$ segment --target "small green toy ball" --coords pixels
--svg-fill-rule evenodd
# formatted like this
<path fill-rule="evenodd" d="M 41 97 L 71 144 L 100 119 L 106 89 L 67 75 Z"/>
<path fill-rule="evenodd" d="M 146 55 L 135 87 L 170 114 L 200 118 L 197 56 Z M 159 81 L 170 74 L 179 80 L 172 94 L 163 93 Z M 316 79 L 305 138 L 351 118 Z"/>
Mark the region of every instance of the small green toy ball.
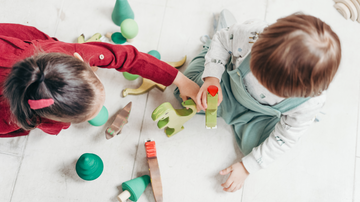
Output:
<path fill-rule="evenodd" d="M 121 32 L 123 36 L 127 39 L 132 39 L 136 37 L 138 33 L 138 26 L 136 22 L 132 19 L 125 19 L 121 24 Z"/>
<path fill-rule="evenodd" d="M 131 74 L 127 72 L 123 72 L 123 76 L 128 80 L 134 80 L 138 78 L 139 76 L 140 75 Z"/>
<path fill-rule="evenodd" d="M 116 44 L 124 44 L 126 42 L 126 38 L 119 32 L 116 32 L 111 35 L 111 40 Z"/>
<path fill-rule="evenodd" d="M 91 125 L 96 126 L 100 126 L 106 123 L 108 119 L 108 111 L 104 105 L 98 115 L 94 118 L 88 121 Z"/>
<path fill-rule="evenodd" d="M 102 174 L 104 166 L 103 162 L 100 157 L 95 154 L 89 153 L 83 153 L 85 154 L 81 155 L 76 164 L 76 171 L 80 178 L 81 178 L 88 181 L 94 180 L 96 179 Z"/>
<path fill-rule="evenodd" d="M 161 57 L 160 53 L 156 50 L 152 50 L 147 53 L 149 54 L 160 60 L 161 58 Z"/>

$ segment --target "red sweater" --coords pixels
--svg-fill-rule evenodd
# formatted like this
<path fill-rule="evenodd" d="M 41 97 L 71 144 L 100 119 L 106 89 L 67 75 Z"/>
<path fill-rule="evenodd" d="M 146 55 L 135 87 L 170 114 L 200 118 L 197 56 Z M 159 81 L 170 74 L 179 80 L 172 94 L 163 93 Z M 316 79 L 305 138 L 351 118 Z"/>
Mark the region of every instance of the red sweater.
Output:
<path fill-rule="evenodd" d="M 80 54 L 86 62 L 93 66 L 97 66 L 101 68 L 113 68 L 121 72 L 125 71 L 133 74 L 137 74 L 141 76 L 152 80 L 163 85 L 168 86 L 173 82 L 178 72 L 175 68 L 145 53 L 138 52 L 138 50 L 132 46 L 114 45 L 108 43 L 96 42 L 83 43 L 83 44 L 61 42 L 56 39 L 49 36 L 33 27 L 15 24 L 6 24 L 0 23 L 0 110 L 1 114 L 0 121 L 0 137 L 10 137 L 28 135 L 29 131 L 23 130 L 12 121 L 8 102 L 3 96 L 3 83 L 10 72 L 13 65 L 19 61 L 34 54 L 36 50 L 42 50 L 46 52 L 58 52 L 72 55 L 76 52 Z M 58 134 L 63 129 L 67 129 L 71 123 L 64 123 L 46 119 L 43 119 L 38 128 L 49 134 L 54 135 Z"/>

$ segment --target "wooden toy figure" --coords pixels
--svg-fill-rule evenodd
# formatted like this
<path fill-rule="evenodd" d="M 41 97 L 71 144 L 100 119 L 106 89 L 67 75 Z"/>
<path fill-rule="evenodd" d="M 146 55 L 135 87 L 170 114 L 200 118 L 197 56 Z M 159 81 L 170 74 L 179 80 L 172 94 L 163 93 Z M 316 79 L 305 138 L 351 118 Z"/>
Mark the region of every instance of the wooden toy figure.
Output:
<path fill-rule="evenodd" d="M 145 93 L 149 91 L 155 87 L 162 91 L 162 92 L 165 91 L 166 87 L 166 86 L 159 84 L 148 79 L 143 78 L 143 81 L 140 87 L 136 89 L 131 89 L 127 88 L 123 90 L 122 95 L 124 97 L 126 97 L 128 95 L 139 95 Z M 186 61 L 186 55 L 182 60 L 175 62 L 165 62 L 172 66 L 176 68 L 178 68 L 182 66 Z M 159 55 L 155 54 L 157 52 L 151 51 L 150 50 L 149 54 L 152 53 L 154 54 L 154 57 L 160 57 L 160 53 Z"/>
<path fill-rule="evenodd" d="M 170 103 L 166 102 L 162 104 L 154 110 L 152 114 L 152 118 L 154 121 L 158 121 L 157 127 L 160 129 L 166 128 L 164 130 L 167 136 L 169 137 L 179 132 L 184 129 L 183 124 L 192 118 L 196 113 L 196 106 L 195 102 L 191 99 L 190 99 L 183 102 L 182 101 L 182 105 L 186 108 L 180 109 L 174 109 Z"/>
<path fill-rule="evenodd" d="M 112 13 L 112 20 L 116 25 L 120 26 L 123 21 L 127 19 L 134 19 L 134 13 L 130 6 L 128 2 L 128 0 L 116 0 L 115 6 Z"/>
<path fill-rule="evenodd" d="M 108 118 L 108 111 L 104 105 L 101 110 L 96 117 L 88 121 L 91 125 L 96 126 L 101 126 L 105 124 L 107 122 Z"/>
<path fill-rule="evenodd" d="M 161 178 L 159 166 L 156 152 L 156 148 L 155 141 L 150 141 L 150 140 L 145 143 L 146 155 L 149 168 L 150 175 L 151 179 L 151 183 L 154 196 L 156 202 L 163 202 L 163 195 Z"/>
<path fill-rule="evenodd" d="M 78 37 L 77 42 L 80 43 L 90 42 L 101 41 L 100 38 L 101 40 L 102 35 L 99 33 L 97 33 L 92 36 L 92 37 L 85 41 L 85 37 L 84 34 L 82 34 Z"/>
<path fill-rule="evenodd" d="M 127 198 L 128 199 L 132 201 L 137 201 L 142 194 L 145 190 L 147 186 L 150 182 L 150 179 L 149 175 L 145 175 L 122 183 L 122 186 L 123 192 L 117 197 L 120 202 L 126 202 Z"/>
<path fill-rule="evenodd" d="M 123 127 L 127 122 L 128 124 L 128 118 L 131 111 L 132 103 L 133 102 L 129 102 L 125 107 L 118 112 L 113 122 L 110 127 L 109 126 L 105 132 L 106 138 L 107 139 L 109 139 L 120 133 Z"/>
<path fill-rule="evenodd" d="M 217 128 L 217 117 L 218 99 L 218 89 L 216 86 L 212 85 L 207 88 L 207 108 L 205 112 L 206 128 L 209 129 L 213 129 Z"/>
<path fill-rule="evenodd" d="M 82 155 L 81 155 L 76 164 L 76 171 L 80 178 L 81 178 L 88 181 L 94 180 L 96 179 L 102 174 L 104 165 L 103 166 L 103 162 L 100 157 L 95 154 L 90 153 L 86 153 Z"/>

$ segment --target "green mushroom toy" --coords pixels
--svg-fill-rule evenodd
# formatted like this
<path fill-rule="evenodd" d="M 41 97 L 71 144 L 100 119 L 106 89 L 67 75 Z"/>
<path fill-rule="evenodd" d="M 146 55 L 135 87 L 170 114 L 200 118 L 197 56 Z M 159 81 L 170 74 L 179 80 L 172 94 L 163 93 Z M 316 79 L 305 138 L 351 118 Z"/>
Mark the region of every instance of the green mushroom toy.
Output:
<path fill-rule="evenodd" d="M 76 164 L 76 171 L 80 178 L 81 178 L 88 181 L 94 180 L 96 179 L 102 174 L 104 165 L 103 162 L 100 157 L 95 154 L 90 153 L 86 153 L 82 155 L 81 155 Z"/>

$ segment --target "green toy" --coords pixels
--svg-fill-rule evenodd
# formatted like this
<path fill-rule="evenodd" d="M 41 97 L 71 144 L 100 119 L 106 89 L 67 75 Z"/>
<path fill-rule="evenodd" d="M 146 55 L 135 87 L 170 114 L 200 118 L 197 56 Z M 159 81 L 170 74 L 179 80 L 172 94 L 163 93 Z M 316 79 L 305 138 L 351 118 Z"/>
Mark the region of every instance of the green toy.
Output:
<path fill-rule="evenodd" d="M 123 72 L 123 76 L 128 80 L 134 80 L 138 78 L 139 76 L 140 75 L 131 74 L 127 72 Z"/>
<path fill-rule="evenodd" d="M 114 32 L 116 33 L 111 34 L 111 40 L 116 44 L 124 44 L 126 42 L 126 38 L 119 32 Z"/>
<path fill-rule="evenodd" d="M 132 201 L 137 201 L 142 194 L 145 190 L 145 189 L 150 182 L 150 177 L 149 175 L 145 175 L 122 183 L 122 187 L 123 191 L 119 196 L 118 194 L 118 199 L 120 202 L 124 202 L 128 199 L 130 199 Z"/>
<path fill-rule="evenodd" d="M 216 86 L 212 85 L 208 87 L 207 91 L 207 108 L 205 112 L 206 128 L 209 129 L 213 129 L 217 128 L 217 117 L 218 99 L 218 89 Z"/>
<path fill-rule="evenodd" d="M 161 57 L 160 53 L 156 50 L 152 50 L 147 53 L 149 54 L 160 60 L 161 58 Z"/>
<path fill-rule="evenodd" d="M 76 171 L 80 178 L 81 178 L 88 181 L 94 180 L 96 179 L 102 174 L 104 165 L 103 166 L 103 162 L 100 157 L 95 154 L 90 153 L 86 153 L 82 155 L 81 155 L 76 164 Z"/>
<path fill-rule="evenodd" d="M 166 102 L 162 104 L 154 110 L 152 114 L 152 119 L 155 121 L 159 121 L 157 125 L 159 129 L 165 128 L 164 130 L 167 136 L 170 137 L 184 129 L 183 124 L 192 118 L 196 113 L 196 105 L 194 101 L 190 99 L 183 102 L 182 101 L 182 105 L 186 108 L 180 109 L 174 109 L 170 103 Z"/>
<path fill-rule="evenodd" d="M 129 4 L 127 0 L 116 0 L 116 3 L 112 13 L 112 20 L 116 25 L 121 26 L 121 24 L 124 20 L 129 19 L 134 19 L 134 13 Z"/>
<path fill-rule="evenodd" d="M 121 34 L 127 39 L 131 39 L 135 38 L 138 33 L 138 26 L 136 22 L 132 19 L 125 19 L 121 24 Z"/>
<path fill-rule="evenodd" d="M 91 125 L 96 126 L 100 126 L 106 123 L 108 119 L 109 113 L 108 115 L 108 111 L 104 105 L 98 115 L 94 118 L 88 121 Z"/>
<path fill-rule="evenodd" d="M 77 42 L 80 43 L 90 42 L 101 41 L 100 38 L 101 40 L 102 35 L 99 33 L 97 33 L 92 36 L 92 37 L 85 41 L 85 37 L 84 34 L 82 34 L 78 37 Z"/>

